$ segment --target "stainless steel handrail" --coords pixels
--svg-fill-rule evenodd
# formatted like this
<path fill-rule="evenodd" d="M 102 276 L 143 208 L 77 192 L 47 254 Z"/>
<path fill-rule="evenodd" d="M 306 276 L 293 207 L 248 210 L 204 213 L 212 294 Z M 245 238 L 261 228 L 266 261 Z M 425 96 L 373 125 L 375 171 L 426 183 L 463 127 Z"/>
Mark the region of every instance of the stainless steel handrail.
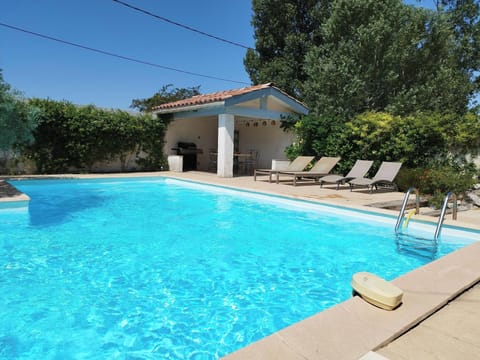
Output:
<path fill-rule="evenodd" d="M 445 197 L 443 203 L 440 216 L 437 225 L 434 236 L 434 240 L 436 241 L 440 235 L 441 230 L 446 212 L 449 199 L 452 198 L 453 203 L 452 214 L 452 219 L 455 220 L 457 219 L 457 195 L 452 192 L 448 192 Z"/>
<path fill-rule="evenodd" d="M 395 234 L 398 234 L 398 230 L 400 226 L 402 220 L 404 216 L 405 209 L 407 205 L 409 197 L 412 191 L 415 191 L 416 197 L 416 210 L 415 214 L 419 214 L 419 202 L 420 204 L 419 195 L 419 191 L 418 189 L 414 187 L 410 187 L 405 194 L 405 195 L 397 220 L 395 227 Z"/>

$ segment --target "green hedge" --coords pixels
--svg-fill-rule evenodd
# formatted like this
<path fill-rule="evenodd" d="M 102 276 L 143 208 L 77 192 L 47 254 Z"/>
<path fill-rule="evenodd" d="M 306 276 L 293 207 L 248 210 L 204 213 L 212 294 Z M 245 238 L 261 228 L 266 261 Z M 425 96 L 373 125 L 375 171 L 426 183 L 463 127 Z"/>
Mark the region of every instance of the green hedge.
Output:
<path fill-rule="evenodd" d="M 410 169 L 412 168 L 403 168 L 397 177 L 396 181 L 401 191 L 405 191 L 410 187 L 415 187 L 420 190 L 420 194 L 429 195 L 429 204 L 439 208 L 446 193 L 450 191 L 454 193 L 461 199 L 467 190 L 471 189 L 478 180 L 478 172 L 472 164 L 454 165 L 440 165 L 429 167 Z"/>
<path fill-rule="evenodd" d="M 34 99 L 29 102 L 41 110 L 37 127 L 34 132 L 34 143 L 24 147 L 23 154 L 34 161 L 39 173 L 60 173 L 68 171 L 73 168 L 82 171 L 90 171 L 94 163 L 119 158 L 124 162 L 127 154 L 144 152 L 146 157 L 138 161 L 143 170 L 162 170 L 165 166 L 165 160 L 162 152 L 164 136 L 168 120 L 154 118 L 150 115 L 133 115 L 125 111 L 100 109 L 93 106 L 76 106 L 70 102 L 39 99 Z"/>
<path fill-rule="evenodd" d="M 453 158 L 457 160 L 467 154 L 477 155 L 480 147 L 480 118 L 478 114 L 470 113 L 461 116 L 453 114 L 427 113 L 419 113 L 407 116 L 395 116 L 389 113 L 377 112 L 366 112 L 348 120 L 328 115 L 318 116 L 312 115 L 304 117 L 299 121 L 289 127 L 297 133 L 297 142 L 286 152 L 291 158 L 301 154 L 306 154 L 318 156 L 333 155 L 342 157 L 342 170 L 346 170 L 358 159 L 367 159 L 374 160 L 378 163 L 382 161 L 400 161 L 410 167 L 418 167 L 427 166 L 434 162 L 449 160 Z"/>
<path fill-rule="evenodd" d="M 357 159 L 375 160 L 369 175 L 374 175 L 382 161 L 399 161 L 403 163 L 403 167 L 397 179 L 402 190 L 412 186 L 419 187 L 424 194 L 441 194 L 451 190 L 459 194 L 467 190 L 477 181 L 478 170 L 467 161 L 467 155 L 478 155 L 480 147 L 480 116 L 473 112 L 465 115 L 430 113 L 419 113 L 407 116 L 398 116 L 381 112 L 366 112 L 348 120 L 326 115 L 319 116 L 309 115 L 296 122 L 288 119 L 283 123 L 283 126 L 294 130 L 297 136 L 296 142 L 286 150 L 290 158 L 300 155 L 331 156 L 342 156 L 338 171 L 344 173 L 348 171 Z"/>

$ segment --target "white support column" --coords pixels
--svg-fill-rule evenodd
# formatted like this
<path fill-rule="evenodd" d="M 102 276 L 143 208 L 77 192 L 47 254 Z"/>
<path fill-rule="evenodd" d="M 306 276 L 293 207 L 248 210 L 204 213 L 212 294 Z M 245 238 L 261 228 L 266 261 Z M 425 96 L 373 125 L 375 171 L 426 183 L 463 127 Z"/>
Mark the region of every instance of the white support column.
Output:
<path fill-rule="evenodd" d="M 234 146 L 233 142 L 234 138 L 234 115 L 228 114 L 220 114 L 218 117 L 218 140 L 217 175 L 221 177 L 233 177 L 233 156 Z"/>

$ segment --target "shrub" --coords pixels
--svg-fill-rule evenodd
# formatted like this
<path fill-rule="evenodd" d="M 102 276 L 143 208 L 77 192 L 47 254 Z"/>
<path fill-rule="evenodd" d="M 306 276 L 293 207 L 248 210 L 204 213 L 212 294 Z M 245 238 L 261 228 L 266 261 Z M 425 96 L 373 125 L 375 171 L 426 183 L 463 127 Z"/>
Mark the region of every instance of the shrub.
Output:
<path fill-rule="evenodd" d="M 464 115 L 433 113 L 418 113 L 406 116 L 395 116 L 391 114 L 382 112 L 366 112 L 349 119 L 342 119 L 337 116 L 321 115 L 323 116 L 309 115 L 304 117 L 294 124 L 288 122 L 288 126 L 296 132 L 297 138 L 296 144 L 287 149 L 287 153 L 291 158 L 298 155 L 333 156 L 341 156 L 340 171 L 345 172 L 352 166 L 356 159 L 364 159 L 375 160 L 377 166 L 383 161 L 401 161 L 404 165 L 412 168 L 419 167 L 429 167 L 432 161 L 449 161 L 453 158 L 460 158 L 467 154 L 477 155 L 480 145 L 480 118 L 478 114 L 472 112 Z"/>
<path fill-rule="evenodd" d="M 99 109 L 93 106 L 76 106 L 68 102 L 61 102 L 49 100 L 35 99 L 30 102 L 41 110 L 38 125 L 34 132 L 34 140 L 33 144 L 24 148 L 24 154 L 35 162 L 39 173 L 59 173 L 69 171 L 73 169 L 89 171 L 95 162 L 119 158 L 124 162 L 126 154 L 143 152 L 147 155 L 142 160 L 142 165 L 149 170 L 160 170 L 165 162 L 162 154 L 164 134 L 167 121 L 154 118 L 150 115 L 133 115 L 124 111 Z"/>
<path fill-rule="evenodd" d="M 397 177 L 397 183 L 401 191 L 405 191 L 412 186 L 418 188 L 421 194 L 430 195 L 429 205 L 439 206 L 447 192 L 451 191 L 461 198 L 467 190 L 471 189 L 476 182 L 476 168 L 471 164 L 461 165 L 455 164 L 453 165 L 433 165 L 430 167 L 417 168 L 413 169 L 409 168 L 403 168 Z"/>

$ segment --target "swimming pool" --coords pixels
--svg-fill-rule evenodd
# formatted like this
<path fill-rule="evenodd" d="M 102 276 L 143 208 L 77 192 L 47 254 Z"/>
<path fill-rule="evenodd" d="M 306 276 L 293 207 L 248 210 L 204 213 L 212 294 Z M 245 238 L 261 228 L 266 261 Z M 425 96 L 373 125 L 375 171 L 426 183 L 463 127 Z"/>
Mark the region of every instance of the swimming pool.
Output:
<path fill-rule="evenodd" d="M 195 359 L 215 359 L 350 297 L 350 278 L 356 271 L 371 271 L 390 280 L 430 260 L 401 250 L 392 235 L 395 219 L 333 207 L 163 178 L 136 179 L 61 180 L 21 181 L 11 182 L 32 198 L 28 209 L 0 209 L 0 305 L 3 310 L 0 315 L 0 358 L 45 359 L 87 358 L 92 359 L 119 358 L 157 359 L 162 358 Z M 445 228 L 435 256 L 442 256 L 472 241 L 471 234 Z M 431 227 L 420 225 L 413 231 L 433 234 Z"/>

